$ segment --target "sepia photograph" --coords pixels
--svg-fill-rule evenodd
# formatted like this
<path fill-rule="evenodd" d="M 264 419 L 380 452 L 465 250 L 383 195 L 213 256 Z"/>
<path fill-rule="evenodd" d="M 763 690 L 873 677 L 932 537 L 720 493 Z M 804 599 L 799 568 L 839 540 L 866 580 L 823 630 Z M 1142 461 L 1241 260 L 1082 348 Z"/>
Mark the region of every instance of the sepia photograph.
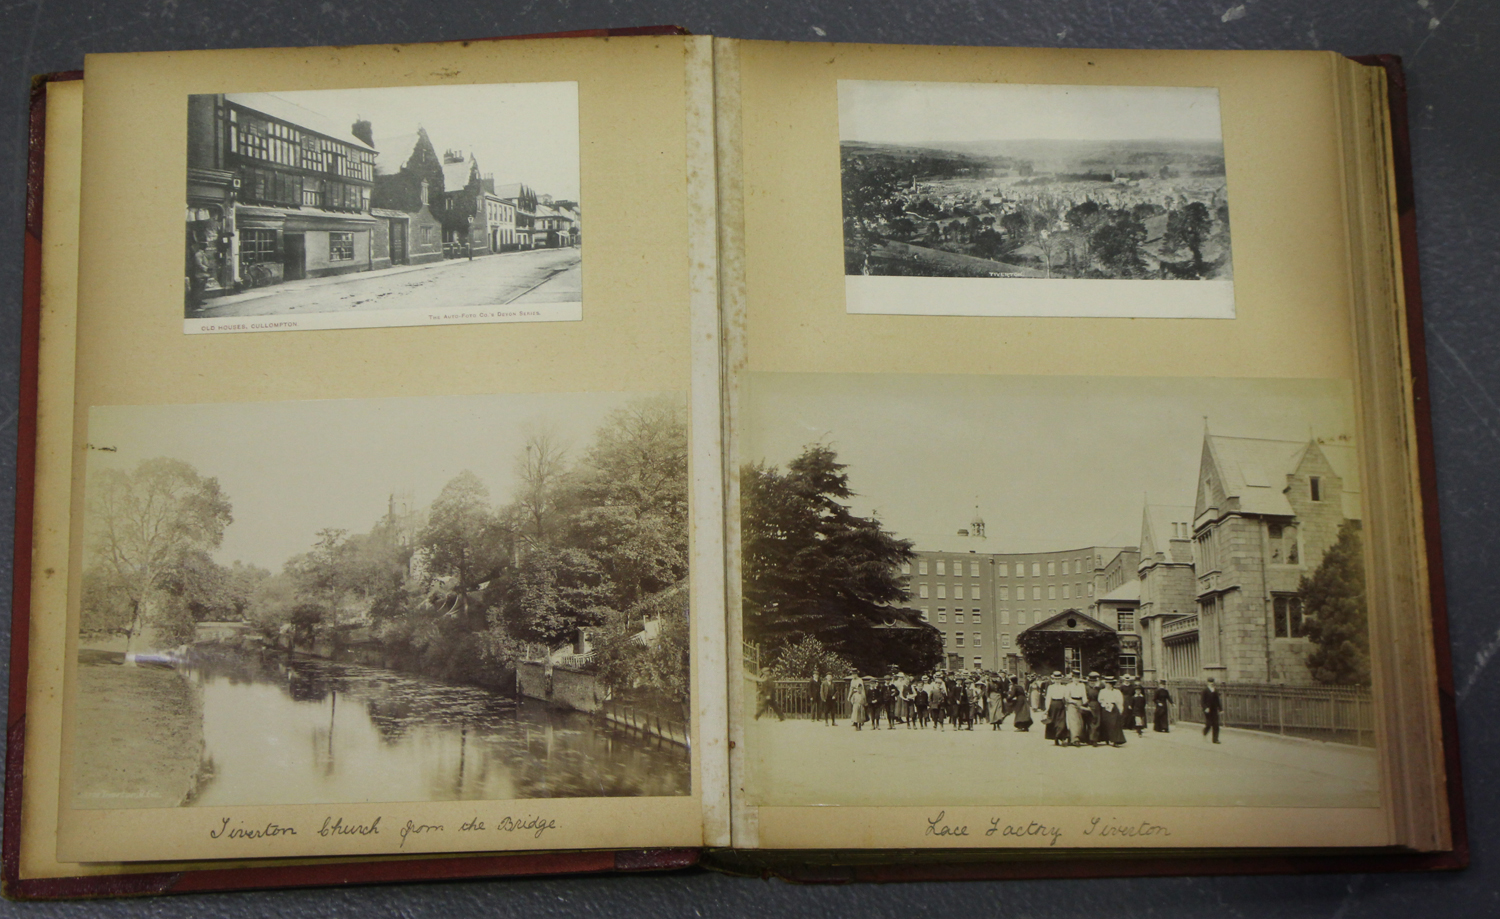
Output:
<path fill-rule="evenodd" d="M 884 290 L 919 291 L 930 297 L 959 295 L 992 303 L 987 312 L 1010 315 L 1006 303 L 1026 287 L 1013 282 L 1044 280 L 1058 283 L 1031 296 L 1063 296 L 1084 297 L 1139 300 L 1145 291 L 1118 285 L 1078 285 L 1080 281 L 1193 282 L 1166 293 L 1177 301 L 1203 300 L 1198 314 L 1214 315 L 1233 277 L 1226 167 L 1217 90 L 1211 88 L 839 81 L 839 125 L 845 274 L 851 278 L 966 279 L 978 284 L 887 284 Z M 977 306 L 950 305 L 941 312 L 986 312 Z M 912 312 L 908 304 L 853 311 Z M 866 283 L 856 288 L 867 295 L 882 288 Z"/>
<path fill-rule="evenodd" d="M 577 393 L 98 408 L 90 410 L 81 594 L 72 692 L 72 804 L 95 809 L 689 795 L 690 791 L 687 426 L 683 393 Z"/>
<path fill-rule="evenodd" d="M 581 319 L 581 221 L 577 84 L 555 82 L 192 95 L 187 100 L 187 200 L 185 246 L 185 332 L 198 333 Z"/>
<path fill-rule="evenodd" d="M 745 388 L 740 474 L 747 793 L 758 806 L 1065 805 L 1375 807 L 1380 803 L 1363 566 L 1361 489 L 1352 389 L 1336 380 L 1031 377 L 753 373 Z"/>

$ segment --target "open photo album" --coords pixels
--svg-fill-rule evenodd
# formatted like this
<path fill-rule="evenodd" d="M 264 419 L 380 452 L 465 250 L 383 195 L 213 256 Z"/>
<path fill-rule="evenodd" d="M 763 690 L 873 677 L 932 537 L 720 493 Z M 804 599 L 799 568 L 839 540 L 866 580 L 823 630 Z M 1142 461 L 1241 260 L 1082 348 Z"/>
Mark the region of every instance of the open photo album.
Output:
<path fill-rule="evenodd" d="M 101 55 L 77 75 L 37 83 L 4 870 L 9 895 L 31 897 L 702 865 L 807 879 L 1460 867 L 1465 861 L 1399 66 L 1320 52 L 1142 52 L 770 43 L 644 32 L 421 45 Z"/>

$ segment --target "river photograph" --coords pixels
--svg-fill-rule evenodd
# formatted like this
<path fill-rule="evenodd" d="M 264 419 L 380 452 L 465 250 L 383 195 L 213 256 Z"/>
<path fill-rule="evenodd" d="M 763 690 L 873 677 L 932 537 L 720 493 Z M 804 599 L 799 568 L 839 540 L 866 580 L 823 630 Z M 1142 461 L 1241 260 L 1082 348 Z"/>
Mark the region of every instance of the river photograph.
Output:
<path fill-rule="evenodd" d="M 72 802 L 77 808 L 191 807 L 690 795 L 686 401 L 681 393 L 584 393 L 193 406 L 109 407 L 91 409 L 80 624 L 71 684 Z"/>

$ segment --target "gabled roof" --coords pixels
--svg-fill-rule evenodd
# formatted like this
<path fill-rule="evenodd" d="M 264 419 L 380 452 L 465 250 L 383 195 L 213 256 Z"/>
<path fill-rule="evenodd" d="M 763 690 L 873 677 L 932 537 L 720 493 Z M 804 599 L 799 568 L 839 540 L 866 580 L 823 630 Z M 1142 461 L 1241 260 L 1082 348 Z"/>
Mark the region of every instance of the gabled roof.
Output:
<path fill-rule="evenodd" d="M 517 199 L 528 193 L 535 195 L 533 191 L 523 183 L 517 182 L 495 186 L 495 194 L 502 199 Z"/>
<path fill-rule="evenodd" d="M 1023 631 L 1022 633 L 1036 631 L 1102 631 L 1113 632 L 1118 631 L 1101 621 L 1078 610 L 1064 610 L 1037 623 Z M 1065 625 L 1067 619 L 1074 619 L 1078 622 L 1076 627 L 1070 628 Z M 1055 623 L 1062 627 L 1053 627 Z"/>
<path fill-rule="evenodd" d="M 1238 499 L 1240 510 L 1246 513 L 1293 517 L 1294 513 L 1285 495 L 1286 477 L 1296 472 L 1314 443 L 1310 441 L 1291 441 L 1207 435 L 1205 441 L 1219 476 L 1219 487 L 1229 499 Z M 1316 444 L 1342 481 L 1345 494 L 1342 507 L 1344 516 L 1354 519 L 1360 518 L 1360 487 L 1356 448 L 1351 444 Z"/>
<path fill-rule="evenodd" d="M 442 167 L 445 191 L 456 191 L 464 188 L 469 185 L 475 161 L 472 155 L 460 163 L 444 163 Z"/>
<path fill-rule="evenodd" d="M 1247 513 L 1292 516 L 1293 511 L 1284 493 L 1287 475 L 1292 473 L 1300 463 L 1307 448 L 1307 442 L 1301 442 L 1208 435 L 1207 441 L 1219 478 L 1219 487 L 1228 498 L 1238 499 L 1241 510 Z"/>
<path fill-rule="evenodd" d="M 1147 558 L 1147 553 L 1163 553 L 1169 562 L 1191 563 L 1192 559 L 1191 546 L 1192 524 L 1194 517 L 1194 507 L 1185 505 L 1146 504 L 1143 513 L 1142 531 L 1140 541 L 1143 563 L 1152 560 Z M 1181 526 L 1174 529 L 1173 524 Z"/>
<path fill-rule="evenodd" d="M 274 93 L 232 93 L 224 95 L 227 101 L 262 113 L 271 117 L 365 150 L 375 150 L 373 146 L 354 136 L 350 131 L 352 124 L 344 124 L 322 113 L 315 111 Z"/>
<path fill-rule="evenodd" d="M 415 132 L 405 134 L 374 138 L 377 154 L 374 172 L 378 175 L 392 175 L 398 173 L 412 155 L 420 139 L 420 134 Z"/>

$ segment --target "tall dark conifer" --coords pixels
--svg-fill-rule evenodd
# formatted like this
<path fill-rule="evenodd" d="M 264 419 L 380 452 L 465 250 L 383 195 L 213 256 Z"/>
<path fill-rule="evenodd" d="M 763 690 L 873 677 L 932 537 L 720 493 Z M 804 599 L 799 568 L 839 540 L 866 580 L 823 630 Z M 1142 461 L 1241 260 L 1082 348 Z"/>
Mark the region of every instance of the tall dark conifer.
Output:
<path fill-rule="evenodd" d="M 830 446 L 810 445 L 782 471 L 773 466 L 747 465 L 741 475 L 745 635 L 771 651 L 813 635 L 864 672 L 882 672 L 891 664 L 911 672 L 933 667 L 941 658 L 941 642 L 935 630 L 919 621 L 914 610 L 901 608 L 910 597 L 899 567 L 913 558 L 912 544 L 885 531 L 877 520 L 855 516 L 845 502 L 853 496 L 847 473 Z"/>

